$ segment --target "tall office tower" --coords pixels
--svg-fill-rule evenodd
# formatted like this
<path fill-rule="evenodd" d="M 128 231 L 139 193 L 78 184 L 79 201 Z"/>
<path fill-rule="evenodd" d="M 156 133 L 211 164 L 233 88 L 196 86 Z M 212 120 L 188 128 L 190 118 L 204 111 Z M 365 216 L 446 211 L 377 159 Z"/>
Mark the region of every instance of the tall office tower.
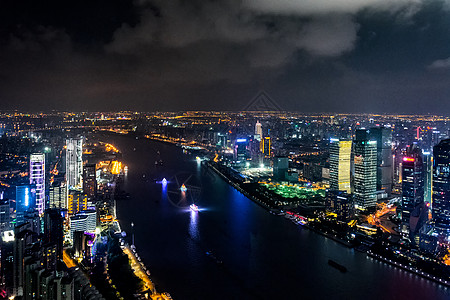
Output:
<path fill-rule="evenodd" d="M 351 193 L 350 173 L 351 169 L 351 159 L 352 141 L 348 141 L 331 138 L 330 141 L 330 146 L 329 150 L 330 154 L 329 158 L 330 166 L 330 188 L 334 190 L 344 191 L 349 194 Z"/>
<path fill-rule="evenodd" d="M 68 205 L 68 187 L 66 182 L 63 177 L 58 180 L 54 180 L 54 182 L 50 185 L 49 192 L 49 208 L 51 208 L 66 209 Z"/>
<path fill-rule="evenodd" d="M 260 145 L 260 150 L 266 157 L 270 157 L 272 153 L 271 144 L 271 138 L 269 137 L 265 137 L 261 140 Z"/>
<path fill-rule="evenodd" d="M 66 140 L 66 178 L 69 188 L 82 188 L 82 171 L 83 173 L 82 164 L 82 150 L 83 138 L 71 138 Z"/>
<path fill-rule="evenodd" d="M 70 191 L 68 197 L 68 203 L 67 207 L 69 215 L 73 215 L 79 213 L 80 211 L 87 210 L 88 208 L 88 202 L 87 195 L 78 191 Z"/>
<path fill-rule="evenodd" d="M 410 221 L 411 213 L 419 206 L 423 204 L 424 198 L 424 179 L 422 153 L 421 150 L 415 145 L 414 145 L 407 148 L 406 154 L 403 158 L 402 177 L 402 203 L 401 207 L 402 213 L 402 223 L 401 230 L 404 235 L 410 233 Z"/>
<path fill-rule="evenodd" d="M 434 146 L 433 151 L 434 164 L 433 165 L 433 180 L 432 203 L 432 217 L 437 231 L 448 236 L 450 233 L 450 162 L 450 139 L 442 140 L 439 144 Z"/>
<path fill-rule="evenodd" d="M 286 172 L 288 171 L 289 165 L 289 161 L 288 157 L 276 156 L 278 157 L 274 157 L 273 162 L 273 179 L 276 180 L 285 180 L 286 178 Z"/>
<path fill-rule="evenodd" d="M 10 200 L 8 199 L 3 199 L 1 200 L 0 201 L 0 233 L 1 233 L 10 229 Z"/>
<path fill-rule="evenodd" d="M 256 139 L 260 142 L 263 137 L 262 125 L 258 120 L 255 126 L 255 135 L 257 136 Z"/>
<path fill-rule="evenodd" d="M 96 164 L 86 164 L 83 169 L 83 190 L 86 195 L 91 199 L 95 198 L 97 191 L 96 169 Z"/>
<path fill-rule="evenodd" d="M 248 148 L 247 150 L 248 144 L 248 140 L 245 138 L 237 138 L 235 142 L 235 149 L 234 154 L 236 163 L 237 162 L 243 162 L 247 160 L 248 156 Z"/>
<path fill-rule="evenodd" d="M 36 208 L 39 214 L 43 214 L 45 207 L 45 154 L 30 154 L 30 184 L 34 184 L 36 186 L 35 191 L 36 189 Z"/>
<path fill-rule="evenodd" d="M 28 210 L 35 208 L 36 200 L 36 185 L 21 185 L 16 187 L 16 225 L 22 224 L 25 220 L 25 215 Z"/>
<path fill-rule="evenodd" d="M 370 140 L 375 140 L 377 143 L 377 190 L 383 190 L 390 194 L 392 190 L 393 180 L 393 168 L 392 145 L 392 132 L 391 128 L 380 127 L 370 128 Z"/>
<path fill-rule="evenodd" d="M 44 243 L 49 244 L 56 245 L 56 256 L 58 259 L 62 259 L 64 238 L 63 235 L 64 228 L 63 227 L 63 218 L 59 209 L 46 209 L 44 216 Z"/>
<path fill-rule="evenodd" d="M 433 167 L 433 157 L 432 153 L 427 151 L 423 151 L 423 155 L 424 173 L 424 202 L 428 205 L 426 206 L 431 207 L 432 201 L 432 189 Z"/>
<path fill-rule="evenodd" d="M 376 197 L 377 163 L 377 142 L 369 139 L 369 130 L 357 130 L 354 145 L 354 193 L 355 207 L 361 209 L 367 209 L 365 208 L 376 206 Z"/>

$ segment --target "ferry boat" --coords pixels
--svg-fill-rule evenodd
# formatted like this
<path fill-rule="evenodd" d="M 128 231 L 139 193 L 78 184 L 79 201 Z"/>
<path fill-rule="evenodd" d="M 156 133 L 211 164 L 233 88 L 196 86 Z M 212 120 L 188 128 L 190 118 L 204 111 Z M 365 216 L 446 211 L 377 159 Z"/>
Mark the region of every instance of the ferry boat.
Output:
<path fill-rule="evenodd" d="M 183 183 L 180 189 L 182 192 L 186 192 L 187 190 L 187 188 Z"/>
<path fill-rule="evenodd" d="M 338 263 L 333 260 L 329 259 L 328 262 L 329 265 L 337 269 L 341 272 L 343 273 L 347 272 L 347 268 L 344 266 Z"/>
<path fill-rule="evenodd" d="M 198 206 L 194 204 L 191 204 L 190 207 L 190 209 L 197 212 L 198 210 Z"/>

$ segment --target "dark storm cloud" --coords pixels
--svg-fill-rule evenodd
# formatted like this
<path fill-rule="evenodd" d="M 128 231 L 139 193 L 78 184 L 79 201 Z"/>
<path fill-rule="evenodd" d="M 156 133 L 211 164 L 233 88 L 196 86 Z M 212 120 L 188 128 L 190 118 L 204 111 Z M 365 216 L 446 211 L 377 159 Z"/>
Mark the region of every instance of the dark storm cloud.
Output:
<path fill-rule="evenodd" d="M 450 89 L 444 84 L 448 79 L 450 48 L 450 15 L 447 2 L 411 0 L 341 0 L 337 1 L 315 0 L 242 0 L 220 1 L 145 0 L 135 1 L 116 0 L 112 1 L 71 1 L 65 6 L 58 2 L 38 6 L 35 1 L 6 1 L 9 13 L 0 13 L 0 102 L 3 108 L 51 109 L 141 109 L 145 110 L 208 109 L 240 109 L 261 89 L 267 90 L 285 109 L 304 111 L 376 111 L 401 110 L 404 103 L 427 99 L 433 103 L 446 99 Z M 25 4 L 21 8 L 11 3 Z"/>

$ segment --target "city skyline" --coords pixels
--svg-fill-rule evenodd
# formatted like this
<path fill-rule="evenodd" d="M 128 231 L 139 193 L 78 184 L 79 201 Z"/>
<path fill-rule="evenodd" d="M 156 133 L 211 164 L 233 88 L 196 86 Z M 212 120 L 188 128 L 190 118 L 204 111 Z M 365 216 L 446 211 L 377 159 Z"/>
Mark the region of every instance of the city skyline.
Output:
<path fill-rule="evenodd" d="M 97 111 L 107 107 L 112 110 L 171 111 L 192 109 L 243 111 L 263 90 L 281 110 L 309 112 L 398 113 L 444 113 L 448 110 L 450 41 L 449 26 L 450 6 L 448 1 L 424 1 L 400 0 L 387 3 L 378 0 L 364 1 L 274 1 L 258 0 L 205 2 L 201 1 L 148 1 L 134 2 L 116 0 L 84 4 L 73 1 L 63 5 L 57 1 L 39 5 L 25 1 L 2 1 L 0 12 L 0 101 L 2 109 L 41 110 Z"/>

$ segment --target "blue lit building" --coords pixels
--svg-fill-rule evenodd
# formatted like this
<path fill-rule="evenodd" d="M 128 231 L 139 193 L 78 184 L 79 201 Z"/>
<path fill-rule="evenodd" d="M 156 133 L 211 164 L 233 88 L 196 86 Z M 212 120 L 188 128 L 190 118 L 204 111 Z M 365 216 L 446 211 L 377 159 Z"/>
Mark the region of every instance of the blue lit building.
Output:
<path fill-rule="evenodd" d="M 237 138 L 235 142 L 235 147 L 234 151 L 235 159 L 236 162 L 242 162 L 246 161 L 249 155 L 248 146 L 248 139 L 246 138 Z"/>
<path fill-rule="evenodd" d="M 35 185 L 21 185 L 16 187 L 16 226 L 24 222 L 25 222 L 25 214 L 28 210 L 32 210 L 36 208 L 36 189 Z"/>
<path fill-rule="evenodd" d="M 433 156 L 434 160 L 433 167 L 433 177 L 432 208 L 432 216 L 437 232 L 448 235 L 450 234 L 450 160 L 450 138 L 442 141 L 437 145 L 433 147 Z"/>

